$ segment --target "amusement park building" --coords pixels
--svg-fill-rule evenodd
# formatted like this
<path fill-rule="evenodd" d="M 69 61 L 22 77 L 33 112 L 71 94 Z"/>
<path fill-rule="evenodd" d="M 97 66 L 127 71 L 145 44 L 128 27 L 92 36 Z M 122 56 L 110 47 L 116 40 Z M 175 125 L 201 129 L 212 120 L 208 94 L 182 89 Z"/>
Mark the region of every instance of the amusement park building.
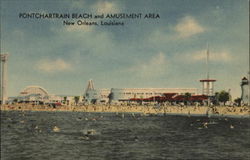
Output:
<path fill-rule="evenodd" d="M 134 98 L 138 98 L 143 99 L 152 97 L 161 96 L 164 94 L 169 93 L 174 93 L 178 95 L 184 95 L 185 93 L 189 93 L 192 95 L 196 95 L 198 91 L 196 88 L 126 88 L 120 89 L 116 88 L 112 88 L 111 91 L 111 100 L 115 102 L 118 101 L 124 101 L 129 100 Z"/>
<path fill-rule="evenodd" d="M 87 101 L 89 103 L 104 102 L 109 102 L 109 96 L 111 92 L 111 89 L 90 89 L 86 90 L 86 91 L 84 95 L 85 99 L 85 101 Z"/>
<path fill-rule="evenodd" d="M 113 88 L 109 89 L 87 89 L 85 95 L 85 100 L 90 103 L 107 102 L 105 103 L 109 102 L 114 103 L 122 101 L 129 101 L 132 99 L 144 99 L 153 97 L 162 96 L 165 94 L 169 93 L 173 93 L 176 95 L 184 95 L 185 93 L 189 93 L 192 95 L 197 95 L 198 89 L 194 88 Z"/>
<path fill-rule="evenodd" d="M 49 95 L 47 91 L 43 88 L 39 86 L 28 86 L 22 90 L 17 98 L 18 101 L 21 102 L 44 102 L 49 100 Z"/>
<path fill-rule="evenodd" d="M 45 104 L 58 103 L 65 103 L 68 105 L 70 105 L 74 103 L 74 97 L 72 96 L 59 96 L 51 94 L 48 93 L 47 90 L 42 87 L 38 86 L 27 86 L 27 87 L 23 89 L 20 93 L 18 97 L 15 97 L 12 101 L 15 99 L 18 101 L 16 102 L 34 103 L 38 104 L 39 103 Z M 80 99 L 82 99 L 81 97 Z"/>

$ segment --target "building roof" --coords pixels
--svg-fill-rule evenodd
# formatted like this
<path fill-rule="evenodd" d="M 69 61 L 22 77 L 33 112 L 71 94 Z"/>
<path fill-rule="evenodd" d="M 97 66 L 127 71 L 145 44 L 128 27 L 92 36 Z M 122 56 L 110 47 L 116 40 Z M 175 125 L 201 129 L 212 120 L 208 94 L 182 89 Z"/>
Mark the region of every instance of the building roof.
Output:
<path fill-rule="evenodd" d="M 213 79 L 204 79 L 200 80 L 200 82 L 215 82 L 217 80 Z"/>
<path fill-rule="evenodd" d="M 20 96 L 36 95 L 38 95 L 38 94 L 44 97 L 47 96 L 49 96 L 48 92 L 43 88 L 39 86 L 28 86 L 20 92 Z"/>

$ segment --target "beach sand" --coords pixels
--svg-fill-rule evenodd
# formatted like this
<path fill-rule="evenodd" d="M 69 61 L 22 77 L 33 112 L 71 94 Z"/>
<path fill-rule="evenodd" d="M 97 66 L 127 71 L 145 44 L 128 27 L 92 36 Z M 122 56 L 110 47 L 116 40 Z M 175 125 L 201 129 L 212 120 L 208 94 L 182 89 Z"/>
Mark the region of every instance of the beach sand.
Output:
<path fill-rule="evenodd" d="M 207 115 L 230 116 L 239 116 L 250 117 L 250 108 L 245 106 L 237 107 L 239 106 L 215 106 L 211 107 L 205 106 L 149 106 L 135 105 L 131 106 L 123 105 L 96 105 L 74 106 L 58 106 L 54 108 L 50 106 L 44 105 L 19 104 L 14 104 L 16 105 L 3 105 L 1 106 L 1 110 L 5 110 L 6 111 L 10 110 L 29 111 L 63 111 L 86 112 L 102 112 L 125 113 L 130 113 L 153 114 L 165 114 L 188 115 Z"/>

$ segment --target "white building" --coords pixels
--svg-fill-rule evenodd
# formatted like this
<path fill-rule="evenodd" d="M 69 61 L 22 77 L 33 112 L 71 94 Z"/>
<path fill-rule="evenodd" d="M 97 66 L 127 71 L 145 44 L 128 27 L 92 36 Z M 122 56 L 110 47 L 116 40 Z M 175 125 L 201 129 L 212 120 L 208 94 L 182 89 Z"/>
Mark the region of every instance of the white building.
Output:
<path fill-rule="evenodd" d="M 49 102 L 49 95 L 47 91 L 43 88 L 39 86 L 28 86 L 22 90 L 17 98 L 17 101 L 20 102 L 37 102 L 35 103 L 44 102 Z"/>
<path fill-rule="evenodd" d="M 161 96 L 165 93 L 175 93 L 178 95 L 183 95 L 186 93 L 190 93 L 191 95 L 195 95 L 198 93 L 198 89 L 194 88 L 112 88 L 111 90 L 111 94 L 110 96 L 112 101 L 126 101 L 133 98 L 148 98 L 156 96 Z"/>
<path fill-rule="evenodd" d="M 198 91 L 198 89 L 194 88 L 121 88 L 101 89 L 95 89 L 94 86 L 93 80 L 89 80 L 88 82 L 84 93 L 85 101 L 89 103 L 102 103 L 113 102 L 115 103 L 119 101 L 128 101 L 133 98 L 148 98 L 156 96 L 161 96 L 165 93 L 174 93 L 178 95 L 184 95 L 185 93 L 189 93 L 192 95 L 197 95 Z"/>
<path fill-rule="evenodd" d="M 27 102 L 25 103 L 33 102 L 37 104 L 41 103 L 44 104 L 60 103 L 60 104 L 73 105 L 75 101 L 73 96 L 59 96 L 51 94 L 48 93 L 47 90 L 42 87 L 38 86 L 28 86 L 22 90 L 17 98 L 17 101 L 20 102 Z"/>

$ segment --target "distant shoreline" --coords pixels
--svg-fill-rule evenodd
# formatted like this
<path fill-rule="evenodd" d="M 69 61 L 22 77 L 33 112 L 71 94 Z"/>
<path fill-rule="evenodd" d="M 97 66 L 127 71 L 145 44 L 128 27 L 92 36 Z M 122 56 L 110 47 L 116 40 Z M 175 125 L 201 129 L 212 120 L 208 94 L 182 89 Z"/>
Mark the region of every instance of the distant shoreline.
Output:
<path fill-rule="evenodd" d="M 215 106 L 211 107 L 205 106 L 162 106 L 158 107 L 154 106 L 147 106 L 135 105 L 131 106 L 121 105 L 98 105 L 76 106 L 58 106 L 54 108 L 46 105 L 39 105 L 21 104 L 18 104 L 14 105 L 2 105 L 1 107 L 1 111 L 10 111 L 14 110 L 19 111 L 58 111 L 81 112 L 87 112 L 110 113 L 138 113 L 148 115 L 150 114 L 155 115 L 176 115 L 199 116 L 209 116 L 214 117 L 227 116 L 232 117 L 230 116 L 237 117 L 246 117 L 250 118 L 250 108 L 245 106 L 241 107 L 231 106 L 233 107 L 225 106 Z"/>

